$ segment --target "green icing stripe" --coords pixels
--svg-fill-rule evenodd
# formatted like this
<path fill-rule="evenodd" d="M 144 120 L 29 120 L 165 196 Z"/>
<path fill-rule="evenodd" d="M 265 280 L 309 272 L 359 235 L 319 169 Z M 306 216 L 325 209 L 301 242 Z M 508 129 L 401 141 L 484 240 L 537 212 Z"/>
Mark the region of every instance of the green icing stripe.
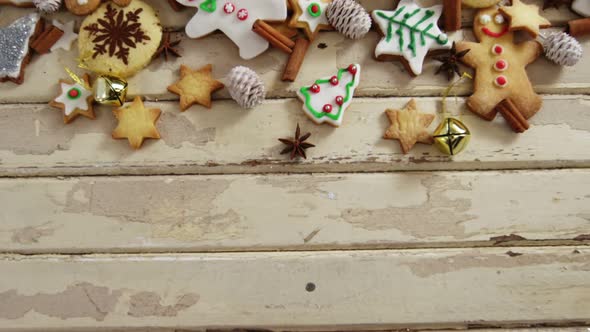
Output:
<path fill-rule="evenodd" d="M 337 121 L 343 111 L 343 105 L 349 101 L 352 96 L 351 90 L 356 80 L 358 74 L 353 75 L 353 79 L 346 86 L 346 96 L 344 96 L 344 101 L 342 106 L 339 106 L 337 114 L 330 113 L 326 113 L 322 111 L 318 111 L 313 108 L 311 104 L 311 95 L 309 91 L 309 87 L 304 87 L 300 89 L 301 94 L 305 96 L 305 105 L 315 118 L 320 119 L 324 117 L 327 117 L 333 120 Z M 339 82 L 343 74 L 348 71 L 347 67 L 339 70 L 337 75 Z M 322 84 L 329 83 L 331 79 L 321 79 L 315 81 L 315 84 Z"/>
<path fill-rule="evenodd" d="M 412 52 L 413 56 L 416 56 L 416 39 L 414 33 L 419 33 L 421 46 L 426 44 L 426 37 L 433 39 L 440 45 L 444 45 L 448 42 L 448 38 L 441 38 L 442 34 L 435 36 L 428 31 L 434 26 L 431 22 L 423 31 L 418 26 L 434 16 L 435 12 L 431 10 L 425 10 L 424 15 L 417 23 L 412 26 L 408 25 L 407 21 L 418 13 L 423 10 L 420 8 L 415 9 L 412 13 L 407 13 L 402 16 L 404 17 L 401 21 L 396 17 L 405 10 L 406 6 L 402 6 L 396 10 L 393 16 L 388 16 L 383 12 L 377 10 L 376 15 L 388 21 L 388 26 L 385 38 L 386 42 L 390 42 L 393 36 L 393 25 L 396 24 L 400 26 L 394 33 L 399 36 L 399 51 L 403 53 L 405 41 L 403 37 L 404 29 L 405 28 L 410 30 L 410 42 L 407 48 L 413 51 Z"/>

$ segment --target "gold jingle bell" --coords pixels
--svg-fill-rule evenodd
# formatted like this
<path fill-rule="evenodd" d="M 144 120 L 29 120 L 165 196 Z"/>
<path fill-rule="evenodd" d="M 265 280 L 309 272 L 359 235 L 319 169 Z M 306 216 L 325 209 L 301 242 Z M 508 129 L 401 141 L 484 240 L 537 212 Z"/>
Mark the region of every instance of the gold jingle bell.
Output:
<path fill-rule="evenodd" d="M 457 119 L 448 117 L 444 119 L 434 132 L 433 136 L 436 147 L 442 152 L 448 155 L 456 155 L 463 151 L 467 146 L 470 140 L 471 136 L 469 129 L 460 121 Z"/>
<path fill-rule="evenodd" d="M 120 78 L 113 76 L 103 76 L 98 77 L 95 82 L 94 87 L 94 93 L 95 101 L 101 104 L 106 105 L 117 106 L 121 106 L 125 103 L 128 87 L 128 83 L 124 80 Z"/>

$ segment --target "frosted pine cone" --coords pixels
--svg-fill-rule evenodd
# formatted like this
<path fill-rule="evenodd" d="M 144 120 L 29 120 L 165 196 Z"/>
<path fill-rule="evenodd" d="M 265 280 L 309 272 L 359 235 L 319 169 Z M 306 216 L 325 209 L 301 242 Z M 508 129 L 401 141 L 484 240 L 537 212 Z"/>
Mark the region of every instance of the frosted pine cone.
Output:
<path fill-rule="evenodd" d="M 261 104 L 265 98 L 265 89 L 264 84 L 258 75 L 252 70 L 243 66 L 237 66 L 232 69 L 229 74 L 227 87 L 232 98 L 243 108 L 253 108 Z"/>
<path fill-rule="evenodd" d="M 33 2 L 36 8 L 41 11 L 49 13 L 57 11 L 60 7 L 62 3 L 62 0 L 33 0 Z"/>
<path fill-rule="evenodd" d="M 329 6 L 326 13 L 327 18 L 329 22 L 334 28 L 347 37 L 351 39 L 359 39 L 365 36 L 371 28 L 372 21 L 370 16 L 364 8 L 354 0 L 334 0 Z"/>
<path fill-rule="evenodd" d="M 551 34 L 543 38 L 543 45 L 546 57 L 558 64 L 564 66 L 574 66 L 581 58 L 583 53 L 583 49 L 581 45 L 577 40 L 566 33 L 561 32 Z"/>

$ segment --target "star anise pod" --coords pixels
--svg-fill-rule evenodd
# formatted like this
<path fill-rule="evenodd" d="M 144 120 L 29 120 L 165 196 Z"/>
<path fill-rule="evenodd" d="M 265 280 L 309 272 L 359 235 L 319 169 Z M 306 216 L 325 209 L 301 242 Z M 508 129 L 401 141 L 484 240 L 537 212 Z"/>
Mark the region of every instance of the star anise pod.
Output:
<path fill-rule="evenodd" d="M 455 72 L 460 78 L 461 74 L 459 64 L 460 59 L 464 57 L 470 50 L 469 49 L 461 51 L 462 52 L 457 53 L 455 42 L 454 41 L 452 47 L 447 54 L 437 57 L 434 59 L 442 63 L 438 69 L 435 74 L 438 74 L 444 71 L 447 75 L 449 81 L 453 79 Z"/>
<path fill-rule="evenodd" d="M 557 9 L 562 5 L 570 5 L 572 1 L 570 0 L 544 0 L 543 10 L 545 10 L 551 7 L 553 7 Z"/>
<path fill-rule="evenodd" d="M 170 34 L 169 32 L 165 32 L 163 36 L 161 44 L 154 56 L 155 59 L 163 54 L 166 62 L 168 59 L 169 54 L 177 57 L 181 57 L 181 55 L 177 49 L 175 47 L 182 41 L 178 40 L 171 42 L 170 39 Z"/>
<path fill-rule="evenodd" d="M 295 138 L 293 140 L 289 139 L 280 139 L 278 140 L 287 146 L 280 152 L 283 154 L 290 153 L 291 160 L 298 156 L 302 157 L 306 160 L 306 155 L 305 150 L 309 148 L 315 147 L 315 145 L 310 143 L 305 142 L 311 135 L 311 133 L 308 133 L 300 137 L 300 127 L 298 123 L 295 134 Z"/>

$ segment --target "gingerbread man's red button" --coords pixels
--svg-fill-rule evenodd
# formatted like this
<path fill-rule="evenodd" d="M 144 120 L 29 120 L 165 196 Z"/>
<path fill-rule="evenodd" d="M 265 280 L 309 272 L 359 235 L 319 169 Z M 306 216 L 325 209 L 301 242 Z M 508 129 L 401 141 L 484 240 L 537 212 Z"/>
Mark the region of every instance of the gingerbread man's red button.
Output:
<path fill-rule="evenodd" d="M 500 55 L 503 54 L 504 50 L 503 46 L 496 44 L 492 47 L 492 53 L 496 55 Z"/>
<path fill-rule="evenodd" d="M 506 76 L 501 75 L 497 77 L 494 82 L 495 85 L 502 88 L 508 85 L 508 80 L 506 77 Z"/>
<path fill-rule="evenodd" d="M 494 65 L 494 69 L 497 71 L 501 71 L 499 72 L 505 71 L 508 67 L 508 63 L 506 60 L 502 59 L 497 61 L 496 62 Z"/>

